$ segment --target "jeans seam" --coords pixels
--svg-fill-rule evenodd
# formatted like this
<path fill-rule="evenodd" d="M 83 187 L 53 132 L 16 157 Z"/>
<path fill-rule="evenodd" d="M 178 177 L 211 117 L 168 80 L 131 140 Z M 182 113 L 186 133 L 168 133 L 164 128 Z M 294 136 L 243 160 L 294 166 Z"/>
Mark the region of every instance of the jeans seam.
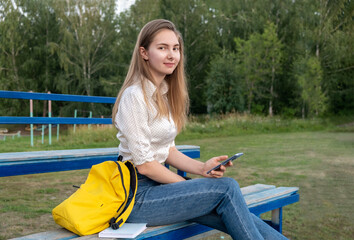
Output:
<path fill-rule="evenodd" d="M 251 239 L 251 237 L 246 227 L 245 226 L 243 221 L 242 218 L 240 218 L 238 211 L 235 211 L 235 213 L 242 224 L 241 225 L 247 235 L 248 238 Z M 233 201 L 230 200 L 232 199 L 229 193 L 227 191 L 226 194 L 233 207 L 233 209 L 237 209 L 236 208 L 234 204 Z"/>

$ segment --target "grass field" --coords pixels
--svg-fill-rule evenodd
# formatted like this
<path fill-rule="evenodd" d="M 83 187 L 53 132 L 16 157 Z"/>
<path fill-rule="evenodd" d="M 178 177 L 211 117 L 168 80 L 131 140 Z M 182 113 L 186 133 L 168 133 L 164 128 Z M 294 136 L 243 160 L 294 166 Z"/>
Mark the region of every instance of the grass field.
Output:
<path fill-rule="evenodd" d="M 354 133 L 351 126 L 343 131 L 332 127 L 326 128 L 319 126 L 293 130 L 276 131 L 276 129 L 268 126 L 268 130 L 259 130 L 247 133 L 235 128 L 238 134 L 233 133 L 228 130 L 223 134 L 217 134 L 210 129 L 208 124 L 204 128 L 200 125 L 193 129 L 178 138 L 176 143 L 197 145 L 201 147 L 202 160 L 208 159 L 212 156 L 226 154 L 231 155 L 237 152 L 245 152 L 244 156 L 235 162 L 233 167 L 228 170 L 227 175 L 234 178 L 240 183 L 241 187 L 257 183 L 271 184 L 279 186 L 298 186 L 300 190 L 300 202 L 284 208 L 283 224 L 283 234 L 292 239 L 353 239 L 354 233 L 354 213 L 352 192 L 354 192 Z M 83 183 L 89 170 L 72 171 L 0 178 L 0 239 L 5 239 L 57 228 L 51 217 L 51 210 L 76 190 L 71 186 Z M 118 143 L 109 134 L 104 136 L 106 145 L 99 141 L 89 144 L 93 147 L 114 147 Z M 221 132 L 230 127 L 226 124 L 219 121 L 219 128 Z M 224 233 L 208 239 L 230 239 Z M 63 149 L 66 145 L 60 146 L 45 146 L 51 149 Z M 15 140 L 12 145 L 18 144 L 23 146 L 25 140 Z M 8 143 L 1 145 L 5 148 Z M 82 135 L 80 139 L 88 137 Z"/>

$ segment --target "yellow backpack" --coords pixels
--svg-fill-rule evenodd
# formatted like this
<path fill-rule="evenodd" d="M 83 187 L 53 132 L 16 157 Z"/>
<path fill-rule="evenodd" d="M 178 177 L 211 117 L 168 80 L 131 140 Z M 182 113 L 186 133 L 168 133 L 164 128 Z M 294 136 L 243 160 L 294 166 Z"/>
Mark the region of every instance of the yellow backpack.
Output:
<path fill-rule="evenodd" d="M 132 210 L 134 205 L 137 186 L 137 179 L 136 170 L 133 164 L 129 161 L 122 162 L 120 161 L 107 161 L 102 163 L 92 166 L 86 181 L 80 188 L 67 199 L 53 209 L 52 214 L 55 222 L 61 226 L 79 235 L 88 235 L 100 232 L 110 226 L 116 230 L 124 224 Z"/>

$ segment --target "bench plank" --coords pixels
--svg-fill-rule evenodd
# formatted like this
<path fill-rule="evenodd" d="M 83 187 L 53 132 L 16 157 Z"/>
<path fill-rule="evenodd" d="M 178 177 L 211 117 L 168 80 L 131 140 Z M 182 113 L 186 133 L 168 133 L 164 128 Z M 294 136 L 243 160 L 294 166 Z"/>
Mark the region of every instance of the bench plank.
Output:
<path fill-rule="evenodd" d="M 272 210 L 273 210 L 275 215 L 280 207 L 299 201 L 298 194 L 298 187 L 279 187 L 277 188 L 273 185 L 257 184 L 241 188 L 241 190 L 244 195 L 247 204 L 251 212 L 258 214 Z M 213 229 L 196 223 L 182 222 L 184 223 L 155 227 L 149 227 L 140 235 L 135 239 L 183 239 L 200 234 L 200 236 L 205 236 L 204 233 L 210 231 L 216 231 Z M 98 234 L 92 234 L 94 235 L 79 237 L 79 239 L 82 240 L 99 240 Z M 36 239 L 31 236 L 37 237 L 41 234 L 48 234 L 49 232 L 42 233 L 26 236 L 21 238 L 17 238 L 17 240 L 27 240 Z M 52 236 L 61 232 L 51 230 Z M 72 233 L 71 234 L 70 238 L 75 238 L 79 236 Z M 282 220 L 274 216 L 272 217 L 277 221 Z M 65 231 L 70 234 L 70 232 L 63 229 L 60 230 Z M 40 240 L 45 238 L 35 238 Z M 50 238 L 53 239 L 62 239 L 60 238 Z M 69 238 L 61 238 L 65 240 Z"/>
<path fill-rule="evenodd" d="M 77 157 L 91 156 L 114 155 L 118 155 L 118 147 L 112 148 L 100 148 L 80 149 L 58 150 L 42 151 L 22 152 L 0 153 L 0 162 L 18 161 L 21 160 L 25 161 L 28 160 L 53 159 L 57 159 Z M 200 151 L 200 147 L 192 145 L 176 145 L 177 149 L 185 152 Z"/>
<path fill-rule="evenodd" d="M 17 238 L 13 238 L 13 239 L 20 240 L 49 240 L 47 239 L 54 240 L 66 240 L 76 238 L 80 237 L 79 236 L 74 234 L 63 228 L 61 228 L 61 229 L 34 234 Z"/>
<path fill-rule="evenodd" d="M 289 196 L 294 193 L 298 191 L 298 187 L 277 187 L 279 188 L 272 189 L 266 190 L 268 191 L 263 191 L 251 194 L 245 196 L 245 200 L 247 204 L 249 207 L 253 207 L 259 205 L 264 202 L 268 202 L 272 200 L 279 199 L 277 198 Z"/>
<path fill-rule="evenodd" d="M 43 151 L 27 152 L 5 153 L 0 153 L 0 177 L 31 174 L 50 172 L 74 170 L 85 169 L 91 168 L 92 165 L 111 160 L 116 160 L 118 155 L 118 148 L 98 148 L 94 149 L 83 149 L 65 150 Z M 191 158 L 200 158 L 200 146 L 184 145 L 180 145 L 175 147 Z"/>
<path fill-rule="evenodd" d="M 243 195 L 244 196 L 255 193 L 257 193 L 271 189 L 273 189 L 277 188 L 273 185 L 258 184 L 252 185 L 240 188 Z"/>

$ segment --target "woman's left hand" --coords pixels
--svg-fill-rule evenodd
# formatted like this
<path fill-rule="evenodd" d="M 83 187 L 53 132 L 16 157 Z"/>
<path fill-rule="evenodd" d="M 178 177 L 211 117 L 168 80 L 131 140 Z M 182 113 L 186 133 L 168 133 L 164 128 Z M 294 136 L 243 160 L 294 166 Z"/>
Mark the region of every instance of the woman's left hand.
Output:
<path fill-rule="evenodd" d="M 229 157 L 227 156 L 217 156 L 219 157 L 214 157 L 204 163 L 203 170 L 203 174 L 201 174 L 205 177 L 210 177 L 219 178 L 223 177 L 224 172 L 226 171 L 226 167 L 232 166 L 232 161 L 228 162 L 225 166 L 221 165 L 219 169 L 211 171 L 208 175 L 207 173 L 208 171 L 216 166 L 220 164 L 220 162 L 225 160 Z"/>

